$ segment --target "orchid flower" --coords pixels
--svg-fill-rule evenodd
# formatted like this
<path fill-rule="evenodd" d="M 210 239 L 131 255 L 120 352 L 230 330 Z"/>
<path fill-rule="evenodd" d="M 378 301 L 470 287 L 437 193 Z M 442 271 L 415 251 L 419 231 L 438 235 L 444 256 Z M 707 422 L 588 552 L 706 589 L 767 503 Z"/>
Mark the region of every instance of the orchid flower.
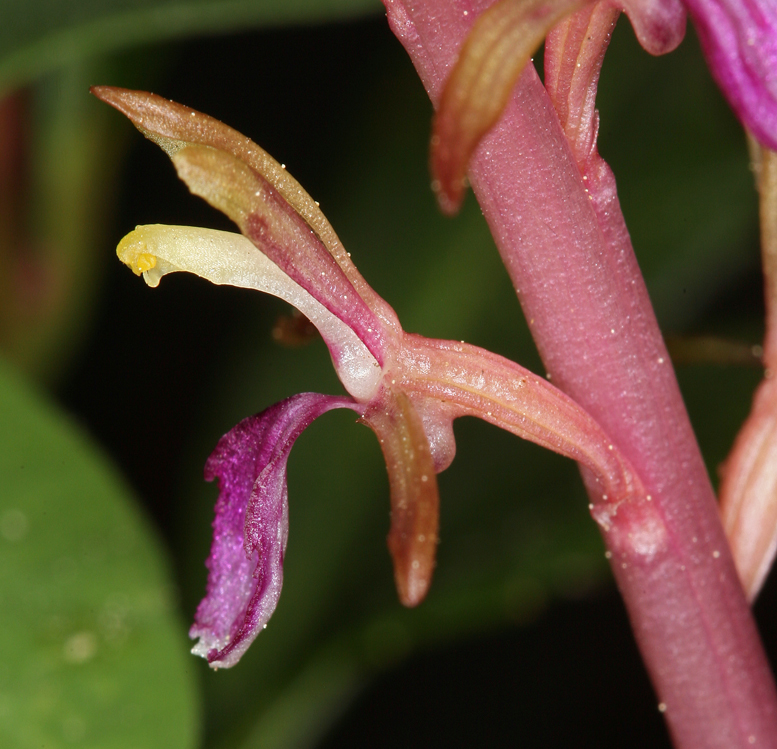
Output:
<path fill-rule="evenodd" d="M 613 14 L 613 21 L 621 10 L 628 14 L 641 45 L 651 54 L 663 54 L 676 48 L 684 36 L 686 11 L 691 15 L 713 75 L 741 121 L 760 143 L 773 150 L 777 149 L 777 4 L 770 0 L 586 0 L 498 0 L 479 15 L 462 48 L 441 95 L 434 123 L 431 160 L 434 178 L 433 185 L 441 207 L 446 213 L 455 213 L 461 204 L 468 162 L 486 132 L 496 123 L 522 70 L 551 29 L 575 12 Z"/>
<path fill-rule="evenodd" d="M 256 289 L 287 300 L 315 324 L 329 349 L 333 365 L 349 396 L 302 393 L 242 421 L 220 441 L 205 468 L 206 479 L 220 481 L 207 590 L 189 634 L 199 640 L 193 650 L 215 667 L 232 667 L 269 620 L 279 600 L 288 529 L 286 463 L 295 440 L 314 419 L 334 408 L 350 408 L 377 434 L 388 469 L 392 512 L 388 539 L 400 601 L 411 607 L 426 596 L 433 570 L 438 530 L 438 497 L 436 477 L 454 458 L 453 418 L 471 414 L 580 462 L 596 491 L 589 509 L 605 533 L 611 533 L 612 548 L 637 543 L 647 559 L 660 552 L 668 540 L 660 519 L 650 512 L 650 500 L 627 461 L 597 423 L 571 399 L 542 378 L 501 357 L 466 343 L 429 339 L 402 331 L 393 309 L 365 283 L 316 204 L 284 168 L 251 141 L 216 120 L 152 94 L 98 86 L 92 92 L 130 118 L 140 131 L 166 151 L 187 187 L 232 218 L 242 234 L 184 227 L 142 226 L 125 237 L 116 250 L 121 260 L 153 287 L 169 272 L 192 272 L 212 282 Z"/>

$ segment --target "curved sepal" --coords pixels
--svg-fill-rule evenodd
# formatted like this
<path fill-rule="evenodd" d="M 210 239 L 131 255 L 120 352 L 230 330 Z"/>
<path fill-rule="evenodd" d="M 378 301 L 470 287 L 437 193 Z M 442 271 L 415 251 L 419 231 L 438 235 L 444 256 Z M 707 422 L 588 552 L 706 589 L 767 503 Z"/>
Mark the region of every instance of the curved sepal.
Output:
<path fill-rule="evenodd" d="M 233 666 L 264 627 L 274 611 L 280 595 L 283 576 L 283 562 L 288 534 L 287 460 L 295 440 L 317 417 L 334 408 L 350 408 L 359 412 L 359 406 L 346 397 L 304 393 L 278 403 L 260 414 L 245 419 L 221 439 L 205 466 L 205 479 L 219 481 L 219 498 L 217 502 L 212 549 L 206 564 L 209 570 L 206 596 L 198 607 L 189 637 L 199 639 L 191 652 L 206 658 L 213 668 L 225 668 Z"/>
<path fill-rule="evenodd" d="M 641 481 L 628 460 L 589 413 L 559 389 L 510 360 L 466 343 L 429 339 L 413 334 L 405 334 L 396 387 L 415 402 L 422 402 L 428 411 L 433 411 L 436 403 L 442 422 L 463 416 L 475 416 L 536 444 L 573 459 L 592 472 L 600 489 L 592 510 L 599 524 L 608 525 L 605 518 L 614 514 L 622 503 L 644 502 L 646 493 Z"/>
<path fill-rule="evenodd" d="M 410 400 L 402 391 L 386 390 L 382 401 L 371 407 L 364 417 L 364 422 L 373 429 L 379 440 L 389 475 L 391 506 L 391 526 L 387 544 L 393 560 L 396 585 L 401 604 L 411 607 L 420 604 L 428 592 L 435 564 L 439 518 L 439 497 L 434 464 L 429 443 L 420 417 Z"/>
<path fill-rule="evenodd" d="M 466 172 L 469 160 L 482 137 L 497 121 L 520 74 L 551 28 L 566 15 L 583 4 L 586 0 L 500 0 L 479 16 L 462 48 L 455 66 L 445 85 L 434 120 L 430 156 L 434 190 L 441 208 L 447 214 L 457 213 L 463 199 Z"/>
<path fill-rule="evenodd" d="M 99 86 L 91 89 L 94 94 L 127 116 L 142 133 L 165 150 L 189 189 L 226 214 L 260 250 L 318 301 L 352 328 L 379 362 L 383 363 L 386 336 L 399 329 L 394 312 L 363 279 L 316 203 L 284 167 L 248 138 L 215 119 L 187 107 L 146 92 Z"/>

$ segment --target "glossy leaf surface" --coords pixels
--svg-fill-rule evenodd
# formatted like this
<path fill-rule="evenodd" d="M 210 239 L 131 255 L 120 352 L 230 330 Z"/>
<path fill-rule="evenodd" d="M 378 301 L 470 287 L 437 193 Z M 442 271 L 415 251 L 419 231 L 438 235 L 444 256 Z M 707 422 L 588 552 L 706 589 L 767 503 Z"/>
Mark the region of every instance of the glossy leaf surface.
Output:
<path fill-rule="evenodd" d="M 0 370 L 0 422 L 3 434 L 0 465 L 4 488 L 0 500 L 0 625 L 0 744 L 21 749 L 80 746 L 108 749 L 136 746 L 164 749 L 189 749 L 196 745 L 198 723 L 195 688 L 183 624 L 174 604 L 175 594 L 157 540 L 146 519 L 140 516 L 127 489 L 95 448 L 63 415 L 26 388 L 4 364 Z"/>

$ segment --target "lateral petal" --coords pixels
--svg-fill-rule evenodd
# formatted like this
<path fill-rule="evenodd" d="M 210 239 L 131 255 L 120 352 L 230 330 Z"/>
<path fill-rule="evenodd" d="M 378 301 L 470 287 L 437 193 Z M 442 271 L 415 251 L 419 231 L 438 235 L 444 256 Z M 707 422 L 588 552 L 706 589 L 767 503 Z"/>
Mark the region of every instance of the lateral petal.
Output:
<path fill-rule="evenodd" d="M 762 382 L 755 396 L 751 413 L 737 437 L 733 448 L 721 470 L 720 504 L 722 520 L 741 582 L 750 602 L 755 600 L 770 570 L 777 552 L 777 387 L 774 379 L 767 379 Z"/>
<path fill-rule="evenodd" d="M 441 209 L 448 214 L 457 213 L 463 199 L 467 166 L 471 156 L 483 136 L 496 122 L 503 111 L 512 89 L 520 74 L 551 28 L 566 15 L 582 5 L 587 0 L 500 0 L 480 15 L 465 41 L 456 64 L 445 85 L 434 120 L 430 155 L 433 184 Z"/>

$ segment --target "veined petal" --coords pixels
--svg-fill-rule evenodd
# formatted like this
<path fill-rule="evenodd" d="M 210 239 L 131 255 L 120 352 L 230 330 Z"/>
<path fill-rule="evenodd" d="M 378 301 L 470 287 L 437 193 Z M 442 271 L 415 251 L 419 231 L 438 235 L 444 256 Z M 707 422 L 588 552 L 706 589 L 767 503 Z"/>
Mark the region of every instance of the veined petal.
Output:
<path fill-rule="evenodd" d="M 364 281 L 318 206 L 286 169 L 246 137 L 211 117 L 149 93 L 108 87 L 92 87 L 93 93 L 125 114 L 142 133 L 165 150 L 174 162 L 180 176 L 191 190 L 228 215 L 265 254 L 320 302 L 352 327 L 382 366 L 387 337 L 400 330 L 392 308 Z"/>
<path fill-rule="evenodd" d="M 733 108 L 743 123 L 762 144 L 773 150 L 777 150 L 777 4 L 772 0 L 685 0 L 713 74 Z"/>
<path fill-rule="evenodd" d="M 483 135 L 496 123 L 521 72 L 554 24 L 566 15 L 584 4 L 587 0 L 500 0 L 479 17 L 466 40 L 455 66 L 445 85 L 434 120 L 431 153 L 432 184 L 444 213 L 454 214 L 461 206 L 468 162 Z"/>
<path fill-rule="evenodd" d="M 163 276 L 170 272 L 183 271 L 194 273 L 214 283 L 256 289 L 284 299 L 303 313 L 319 330 L 330 350 L 337 373 L 349 393 L 358 400 L 368 400 L 377 388 L 381 375 L 380 365 L 353 329 L 324 306 L 258 249 L 249 239 L 240 234 L 189 227 L 152 225 L 139 227 L 122 239 L 117 249 L 118 257 L 138 275 L 142 274 L 148 286 L 156 287 Z"/>
<path fill-rule="evenodd" d="M 555 26 L 546 39 L 544 63 L 546 89 L 557 113 L 581 173 L 588 179 L 587 173 L 596 154 L 596 141 L 599 119 L 596 107 L 596 93 L 603 59 L 620 12 L 615 6 L 605 1 L 589 5 L 571 15 Z"/>
<path fill-rule="evenodd" d="M 572 399 L 546 381 L 513 362 L 469 344 L 423 338 L 413 334 L 405 334 L 395 385 L 413 401 L 422 403 L 425 410 L 433 411 L 437 402 L 441 423 L 466 415 L 476 416 L 532 442 L 573 459 L 593 473 L 599 486 L 601 501 L 592 506 L 592 514 L 607 532 L 608 518 L 617 513 L 619 504 L 645 501 L 645 492 L 640 480 L 626 459 L 591 416 Z"/>
<path fill-rule="evenodd" d="M 359 406 L 347 398 L 305 392 L 281 402 L 258 415 L 245 419 L 221 439 L 206 465 L 205 476 L 207 480 L 219 479 L 219 495 L 214 523 L 214 539 L 207 565 L 209 572 L 206 597 L 198 607 L 190 636 L 199 640 L 191 652 L 206 658 L 213 668 L 225 668 L 233 666 L 264 627 L 275 609 L 281 592 L 284 556 L 288 534 L 287 458 L 296 439 L 317 417 L 334 408 L 349 408 L 359 412 Z"/>

